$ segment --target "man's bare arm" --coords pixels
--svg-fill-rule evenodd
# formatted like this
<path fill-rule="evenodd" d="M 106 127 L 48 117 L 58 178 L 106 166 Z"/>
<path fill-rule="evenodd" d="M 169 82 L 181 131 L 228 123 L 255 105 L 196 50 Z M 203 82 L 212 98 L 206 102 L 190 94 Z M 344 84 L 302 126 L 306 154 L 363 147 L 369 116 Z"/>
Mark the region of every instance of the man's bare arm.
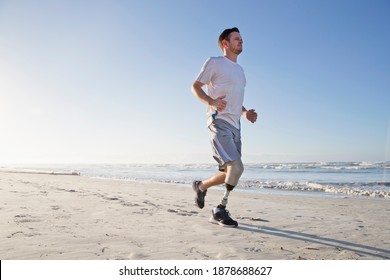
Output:
<path fill-rule="evenodd" d="M 196 97 L 202 102 L 212 107 L 216 110 L 219 111 L 223 111 L 226 107 L 226 101 L 224 100 L 225 96 L 219 97 L 215 99 L 212 98 L 206 94 L 202 88 L 205 84 L 202 83 L 198 81 L 195 81 L 192 86 L 192 92 L 194 95 Z"/>

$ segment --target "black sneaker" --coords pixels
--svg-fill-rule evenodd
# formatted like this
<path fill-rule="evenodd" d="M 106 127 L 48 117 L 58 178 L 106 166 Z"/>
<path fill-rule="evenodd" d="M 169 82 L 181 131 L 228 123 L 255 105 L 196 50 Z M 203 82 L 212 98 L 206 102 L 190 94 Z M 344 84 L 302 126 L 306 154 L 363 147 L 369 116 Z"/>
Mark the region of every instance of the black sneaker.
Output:
<path fill-rule="evenodd" d="M 202 191 L 199 188 L 199 184 L 200 186 L 201 181 L 193 181 L 192 185 L 193 189 L 196 193 L 195 202 L 197 206 L 201 209 L 204 208 L 204 204 L 205 200 L 204 199 L 206 195 L 207 191 L 208 190 Z"/>
<path fill-rule="evenodd" d="M 213 209 L 212 211 L 212 215 L 209 220 L 209 222 L 218 224 L 221 226 L 235 228 L 233 227 L 238 227 L 238 223 L 230 217 L 230 214 L 228 210 L 219 208 L 221 210 L 216 213 L 215 214 Z"/>

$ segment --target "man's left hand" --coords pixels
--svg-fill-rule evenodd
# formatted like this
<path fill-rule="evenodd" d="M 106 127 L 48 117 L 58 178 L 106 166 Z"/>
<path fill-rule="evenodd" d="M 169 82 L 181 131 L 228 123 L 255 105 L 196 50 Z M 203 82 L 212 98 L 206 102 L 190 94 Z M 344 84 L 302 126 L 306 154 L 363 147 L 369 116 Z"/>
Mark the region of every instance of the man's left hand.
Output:
<path fill-rule="evenodd" d="M 256 122 L 257 118 L 257 114 L 254 109 L 251 109 L 245 112 L 245 114 L 246 119 L 247 119 L 251 122 L 253 123 Z"/>

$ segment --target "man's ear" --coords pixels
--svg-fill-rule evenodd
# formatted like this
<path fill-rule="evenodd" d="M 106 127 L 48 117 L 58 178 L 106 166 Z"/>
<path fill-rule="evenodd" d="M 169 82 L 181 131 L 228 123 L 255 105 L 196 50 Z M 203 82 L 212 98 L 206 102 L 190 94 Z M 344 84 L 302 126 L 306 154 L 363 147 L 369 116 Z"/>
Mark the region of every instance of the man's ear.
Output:
<path fill-rule="evenodd" d="M 226 39 L 223 39 L 222 41 L 222 45 L 224 48 L 228 48 L 228 44 L 227 46 L 228 42 Z"/>

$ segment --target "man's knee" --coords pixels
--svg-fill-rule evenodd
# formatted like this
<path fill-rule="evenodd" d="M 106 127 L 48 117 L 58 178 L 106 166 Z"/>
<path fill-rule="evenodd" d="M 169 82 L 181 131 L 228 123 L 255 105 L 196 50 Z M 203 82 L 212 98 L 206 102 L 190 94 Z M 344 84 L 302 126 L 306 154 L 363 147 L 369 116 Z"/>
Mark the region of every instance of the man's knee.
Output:
<path fill-rule="evenodd" d="M 244 167 L 242 162 L 240 158 L 239 160 L 235 160 L 228 163 L 227 174 L 226 181 L 225 181 L 228 185 L 232 186 L 236 186 L 238 182 L 238 181 L 242 174 L 244 170 Z"/>
<path fill-rule="evenodd" d="M 239 177 L 241 176 L 244 170 L 244 167 L 242 162 L 240 158 L 239 160 L 235 160 L 230 162 L 230 164 L 231 172 Z"/>

